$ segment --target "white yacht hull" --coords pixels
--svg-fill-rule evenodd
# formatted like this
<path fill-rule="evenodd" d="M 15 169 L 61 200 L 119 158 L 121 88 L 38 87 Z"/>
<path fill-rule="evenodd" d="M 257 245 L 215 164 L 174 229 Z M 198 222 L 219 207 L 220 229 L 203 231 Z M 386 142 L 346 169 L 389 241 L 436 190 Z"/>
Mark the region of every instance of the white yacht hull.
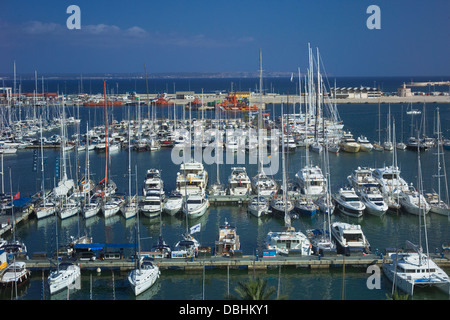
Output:
<path fill-rule="evenodd" d="M 164 212 L 172 216 L 173 216 L 179 212 L 182 208 L 182 199 L 180 199 L 176 201 L 167 201 L 163 208 Z"/>
<path fill-rule="evenodd" d="M 37 219 L 41 219 L 55 214 L 56 210 L 56 208 L 54 207 L 46 207 L 44 208 L 38 208 L 37 212 L 36 210 L 36 215 Z"/>
<path fill-rule="evenodd" d="M 422 266 L 423 270 L 429 268 L 435 271 L 432 272 L 418 273 L 413 270 L 409 273 L 407 273 L 396 271 L 395 266 L 396 262 L 394 257 L 392 263 L 383 262 L 382 268 L 383 272 L 391 282 L 393 282 L 397 288 L 411 296 L 415 295 L 414 294 L 415 287 L 428 287 L 432 286 L 436 287 L 450 296 L 450 280 L 445 272 L 435 265 L 434 261 L 430 261 L 431 266 L 426 260 Z M 417 264 L 415 267 L 420 268 Z"/>
<path fill-rule="evenodd" d="M 125 219 L 129 219 L 135 216 L 136 216 L 139 211 L 139 209 L 137 205 L 129 205 L 125 206 L 124 210 L 122 210 L 122 213 Z"/>
<path fill-rule="evenodd" d="M 58 213 L 59 217 L 62 219 L 66 219 L 73 216 L 77 215 L 77 214 L 80 210 L 81 209 L 77 206 L 78 207 L 73 207 L 61 209 Z"/>
<path fill-rule="evenodd" d="M 354 217 L 362 217 L 365 209 L 365 205 L 364 207 L 357 208 L 346 205 L 336 201 L 335 208 L 336 209 L 340 211 L 342 213 L 349 216 Z"/>
<path fill-rule="evenodd" d="M 383 216 L 386 212 L 388 210 L 388 206 L 386 205 L 381 207 L 368 202 L 364 202 L 366 206 L 366 212 L 372 215 L 379 216 Z"/>
<path fill-rule="evenodd" d="M 117 214 L 120 210 L 120 206 L 118 205 L 114 206 L 105 206 L 103 209 L 103 213 L 106 219 L 107 218 Z"/>
<path fill-rule="evenodd" d="M 130 272 L 128 276 L 128 280 L 130 284 L 135 295 L 136 296 L 144 292 L 152 286 L 156 282 L 160 275 L 159 268 L 155 267 L 152 269 L 135 269 Z"/>
<path fill-rule="evenodd" d="M 152 218 L 157 217 L 159 216 L 161 212 L 161 208 L 160 206 L 156 207 L 152 207 L 146 206 L 145 205 L 141 207 L 141 211 L 145 217 Z"/>
<path fill-rule="evenodd" d="M 430 205 L 430 212 L 435 213 L 440 215 L 449 216 L 450 216 L 450 207 L 445 204 L 443 205 Z"/>
<path fill-rule="evenodd" d="M 71 265 L 66 269 L 52 272 L 49 277 L 49 282 L 50 294 L 53 294 L 62 290 L 74 284 L 81 274 L 80 267 L 76 265 Z"/>
<path fill-rule="evenodd" d="M 86 219 L 94 216 L 98 214 L 100 210 L 100 206 L 97 207 L 89 208 L 84 209 L 82 212 L 84 218 Z"/>
<path fill-rule="evenodd" d="M 406 212 L 415 215 L 420 215 L 427 214 L 430 210 L 430 206 L 427 204 L 421 208 L 418 206 L 410 202 L 402 200 L 402 198 L 400 198 L 400 202 L 401 208 Z"/>
<path fill-rule="evenodd" d="M 192 208 L 189 208 L 183 209 L 184 214 L 188 214 L 189 218 L 197 218 L 203 216 L 206 212 L 209 207 L 209 200 L 205 199 L 207 200 L 200 206 Z"/>
<path fill-rule="evenodd" d="M 248 208 L 248 212 L 254 216 L 259 218 L 260 217 L 264 215 L 268 214 L 269 208 L 270 207 L 266 204 L 262 204 L 264 205 L 249 205 Z"/>

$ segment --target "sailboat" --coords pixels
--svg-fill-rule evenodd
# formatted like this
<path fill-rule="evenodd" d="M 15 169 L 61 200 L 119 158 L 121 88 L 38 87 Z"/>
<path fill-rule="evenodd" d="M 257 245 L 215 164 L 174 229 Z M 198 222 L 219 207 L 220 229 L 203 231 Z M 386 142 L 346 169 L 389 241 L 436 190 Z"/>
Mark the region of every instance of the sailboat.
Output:
<path fill-rule="evenodd" d="M 201 231 L 200 230 L 201 225 L 199 224 L 189 229 L 189 223 L 188 225 L 189 218 L 189 214 L 185 214 L 186 220 L 186 232 L 182 236 L 182 240 L 178 241 L 175 245 L 172 251 L 172 258 L 183 258 L 194 257 L 197 255 L 200 244 L 192 235 L 193 233 Z M 186 206 L 187 204 L 185 200 L 183 202 L 183 212 L 187 212 Z M 185 189 L 187 188 L 185 184 Z"/>
<path fill-rule="evenodd" d="M 284 217 L 285 227 L 283 231 L 275 232 L 270 231 L 267 235 L 266 240 L 266 248 L 270 250 L 275 250 L 276 254 L 281 254 L 288 255 L 291 250 L 299 251 L 300 255 L 309 255 L 312 253 L 311 248 L 311 244 L 309 240 L 306 235 L 299 231 L 295 231 L 291 224 L 291 217 L 288 210 L 288 206 L 284 204 Z M 283 181 L 283 199 L 287 200 L 286 172 L 285 174 L 285 157 L 283 151 L 282 153 Z M 284 151 L 284 141 L 283 143 L 282 150 Z"/>
<path fill-rule="evenodd" d="M 309 148 L 306 148 L 305 153 L 306 165 L 298 171 L 295 175 L 296 181 L 300 189 L 300 192 L 308 202 L 313 199 L 319 198 L 325 195 L 327 188 L 326 180 L 324 176 L 320 167 L 316 165 L 312 165 L 310 162 L 309 152 Z M 307 113 L 307 120 L 309 117 Z M 305 121 L 305 125 L 308 121 Z M 305 130 L 307 129 L 305 126 Z"/>
<path fill-rule="evenodd" d="M 131 186 L 131 155 L 130 130 L 131 122 L 129 119 L 128 132 L 128 141 L 129 139 L 128 148 L 128 179 L 129 189 L 127 201 L 122 212 L 122 213 L 126 220 L 137 215 L 139 211 L 139 205 L 137 195 L 132 196 L 131 193 L 132 193 Z M 128 117 L 130 120 L 129 109 L 128 111 Z M 137 191 L 137 185 L 136 187 L 136 193 Z M 136 171 L 135 169 L 137 176 L 137 168 Z"/>
<path fill-rule="evenodd" d="M 446 171 L 445 160 L 442 141 L 441 140 L 441 125 L 440 121 L 439 108 L 437 108 L 437 146 L 437 174 L 433 177 L 437 178 L 437 192 L 431 193 L 426 194 L 427 201 L 430 205 L 430 212 L 431 212 L 446 216 L 450 216 L 450 212 L 449 195 L 448 191 Z M 441 177 L 444 178 L 446 201 L 443 200 L 441 194 Z M 443 168 L 443 175 L 440 173 Z M 441 165 L 441 157 L 442 159 L 442 168 Z"/>
<path fill-rule="evenodd" d="M 130 271 L 127 278 L 130 284 L 136 297 L 148 289 L 156 282 L 160 275 L 160 271 L 158 266 L 154 265 L 148 258 L 141 257 L 140 238 L 139 215 L 137 215 L 136 223 L 137 229 L 137 245 L 138 245 L 136 257 L 136 268 Z"/>
<path fill-rule="evenodd" d="M 105 219 L 116 214 L 120 211 L 125 202 L 123 198 L 119 196 L 114 196 L 116 190 L 116 186 L 114 182 L 109 180 L 109 169 L 108 164 L 109 160 L 108 131 L 107 103 L 106 88 L 106 81 L 104 81 L 104 107 L 105 129 L 105 178 L 100 182 L 100 186 L 103 182 L 103 188 L 102 192 L 103 200 L 103 205 L 102 209 Z"/>
<path fill-rule="evenodd" d="M 62 219 L 66 219 L 73 216 L 77 215 L 81 210 L 81 208 L 80 204 L 78 200 L 75 196 L 75 194 L 73 194 L 69 197 L 65 196 L 65 199 L 58 212 L 59 217 Z"/>
<path fill-rule="evenodd" d="M 216 173 L 216 182 L 209 187 L 208 191 L 208 195 L 226 195 L 226 191 L 225 186 L 221 184 L 220 179 L 220 172 L 219 167 L 220 161 L 220 153 L 223 153 L 223 135 L 220 129 L 220 110 L 218 107 L 215 111 L 217 125 L 216 125 L 214 138 L 215 148 L 214 153 L 215 151 Z"/>
<path fill-rule="evenodd" d="M 273 214 L 278 215 L 282 217 L 286 214 L 291 214 L 295 207 L 293 202 L 287 197 L 287 181 L 285 163 L 285 153 L 286 153 L 284 136 L 283 105 L 281 105 L 282 123 L 282 155 L 283 175 L 282 198 L 278 197 L 275 195 L 271 201 L 270 206 Z"/>
<path fill-rule="evenodd" d="M 383 146 L 384 150 L 388 151 L 392 151 L 394 149 L 394 145 L 391 140 L 391 122 L 390 117 L 391 119 L 390 112 L 390 107 L 389 105 L 388 118 L 388 126 L 387 131 L 388 129 L 388 135 L 387 139 L 383 144 Z"/>
<path fill-rule="evenodd" d="M 381 144 L 381 113 L 380 102 L 380 98 L 378 98 L 378 141 L 373 144 L 373 150 L 378 151 L 383 151 L 384 149 L 382 145 Z"/>
<path fill-rule="evenodd" d="M 40 116 L 40 133 L 41 137 L 40 141 L 41 157 L 41 167 L 42 179 L 41 183 L 42 187 L 42 194 L 43 200 L 41 204 L 37 207 L 35 212 L 38 219 L 41 219 L 55 214 L 56 210 L 56 204 L 51 200 L 49 198 L 46 193 L 45 188 L 44 162 L 43 144 L 42 129 L 42 120 Z"/>
<path fill-rule="evenodd" d="M 437 287 L 446 293 L 450 295 L 450 278 L 429 256 L 428 246 L 427 227 L 426 223 L 425 212 L 418 213 L 419 219 L 419 244 L 416 245 L 409 241 L 406 241 L 406 246 L 414 252 L 401 252 L 390 253 L 389 258 L 393 261 L 388 261 L 384 260 L 382 266 L 383 272 L 393 284 L 393 290 L 396 287 L 412 296 L 416 287 Z M 419 193 L 422 193 L 422 177 L 420 157 L 420 152 L 418 149 L 418 183 Z M 423 228 L 425 237 L 425 252 L 423 252 L 422 243 L 422 230 Z M 424 211 L 424 207 L 420 207 L 420 211 Z M 424 224 L 422 228 L 422 217 Z"/>
<path fill-rule="evenodd" d="M 66 197 L 72 192 L 75 186 L 73 179 L 68 179 L 67 175 L 66 164 L 66 154 L 67 136 L 66 125 L 65 112 L 65 108 L 64 97 L 63 99 L 62 108 L 61 131 L 61 139 L 60 146 L 61 144 L 62 165 L 62 169 L 60 181 L 59 181 L 57 186 L 52 190 L 56 198 Z"/>
<path fill-rule="evenodd" d="M 101 203 L 99 197 L 95 196 L 91 196 L 91 192 L 94 188 L 85 188 L 84 191 L 84 196 L 87 200 L 82 209 L 82 214 L 85 219 L 92 217 L 96 215 L 100 212 L 101 208 Z M 89 140 L 89 129 L 87 124 L 86 139 L 86 169 L 85 178 L 88 182 L 89 186 L 94 186 L 94 184 L 90 178 L 90 172 L 89 151 L 90 147 Z"/>
<path fill-rule="evenodd" d="M 58 223 L 55 215 L 56 244 L 56 252 L 57 266 L 56 270 L 51 271 L 48 277 L 48 283 L 50 291 L 50 294 L 54 294 L 66 288 L 70 289 L 76 282 L 80 278 L 81 274 L 81 270 L 79 266 L 73 263 L 68 262 L 60 264 L 59 259 L 58 233 Z"/>
<path fill-rule="evenodd" d="M 323 210 L 325 214 L 322 228 L 311 229 L 307 231 L 307 236 L 311 243 L 313 254 L 324 256 L 325 255 L 332 255 L 337 253 L 337 247 L 335 242 L 332 237 L 331 232 L 331 215 L 334 210 L 334 206 L 331 199 L 331 185 L 329 169 L 329 157 L 327 148 L 327 144 L 325 144 L 324 161 L 324 167 L 326 172 L 327 186 L 327 190 L 326 195 L 322 198 Z"/>
<path fill-rule="evenodd" d="M 11 242 L 7 242 L 3 243 L 2 247 L 11 246 L 16 247 L 12 253 L 9 249 L 1 250 L 3 253 L 4 251 L 9 252 L 7 256 L 12 255 L 12 261 L 5 269 L 0 272 L 0 284 L 5 287 L 10 287 L 17 290 L 18 286 L 24 283 L 30 278 L 31 272 L 28 268 L 27 270 L 26 262 L 20 261 L 16 261 L 16 254 L 26 253 L 26 248 L 25 244 L 21 243 L 15 239 L 15 226 L 16 226 L 14 214 L 14 205 L 12 193 L 12 181 L 10 180 L 11 192 L 12 215 L 13 223 L 12 229 L 13 234 L 13 238 Z M 21 246 L 25 251 L 23 252 L 20 251 Z M 10 179 L 11 179 L 11 168 L 10 170 Z"/>
<path fill-rule="evenodd" d="M 275 180 L 267 175 L 264 171 L 262 160 L 263 151 L 262 144 L 263 139 L 262 132 L 262 107 L 263 109 L 262 92 L 263 88 L 262 87 L 262 54 L 260 50 L 260 83 L 259 87 L 260 95 L 260 105 L 258 109 L 258 127 L 257 131 L 258 137 L 258 174 L 251 179 L 252 190 L 254 193 L 259 192 L 260 195 L 267 196 L 273 195 L 277 193 L 278 186 Z"/>

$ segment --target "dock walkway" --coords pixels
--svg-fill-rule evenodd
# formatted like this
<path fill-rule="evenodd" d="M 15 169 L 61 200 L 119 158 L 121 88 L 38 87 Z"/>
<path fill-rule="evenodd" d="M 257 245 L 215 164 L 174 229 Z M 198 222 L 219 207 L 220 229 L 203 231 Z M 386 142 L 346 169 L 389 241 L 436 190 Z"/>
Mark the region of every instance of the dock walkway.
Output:
<path fill-rule="evenodd" d="M 281 266 L 314 269 L 327 269 L 333 267 L 342 267 L 343 265 L 351 267 L 366 267 L 370 265 L 376 265 L 381 266 L 383 259 L 381 256 L 374 254 L 368 254 L 359 256 L 349 256 L 337 255 L 320 257 L 316 256 L 304 256 L 290 257 L 286 256 L 266 257 L 262 258 L 251 255 L 245 255 L 239 258 L 214 256 L 205 258 L 187 259 L 172 259 L 168 258 L 158 259 L 154 259 L 154 263 L 158 265 L 161 269 L 172 270 L 201 270 L 204 268 L 229 268 L 234 269 L 265 270 Z M 80 265 L 82 269 L 92 270 L 101 269 L 117 269 L 123 271 L 127 271 L 134 268 L 135 264 L 131 259 L 109 260 L 102 260 L 98 259 L 93 261 L 70 260 Z M 24 260 L 30 270 L 49 270 L 55 266 L 55 261 L 40 259 L 31 259 L 29 260 Z M 450 267 L 450 259 L 435 255 L 433 259 L 440 267 Z"/>

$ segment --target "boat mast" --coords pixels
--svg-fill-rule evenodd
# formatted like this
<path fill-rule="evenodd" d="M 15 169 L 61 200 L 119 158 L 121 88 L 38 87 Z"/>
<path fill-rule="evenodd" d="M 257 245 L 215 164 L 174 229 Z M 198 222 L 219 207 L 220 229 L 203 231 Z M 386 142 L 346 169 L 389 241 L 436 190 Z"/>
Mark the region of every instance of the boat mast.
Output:
<path fill-rule="evenodd" d="M 281 126 L 282 132 L 282 160 L 283 182 L 283 194 L 284 214 L 285 226 L 286 230 L 291 230 L 291 220 L 288 213 L 287 208 L 287 199 L 286 192 L 287 194 L 285 163 L 285 152 L 284 131 L 284 121 L 283 108 L 283 104 L 281 104 L 281 118 L 282 122 Z"/>
<path fill-rule="evenodd" d="M 299 115 L 301 115 L 302 111 L 302 106 L 301 85 L 301 76 L 300 67 L 298 67 L 298 72 L 299 88 Z M 294 125 L 296 125 L 296 120 L 295 111 L 294 114 Z"/>
<path fill-rule="evenodd" d="M 260 64 L 259 73 L 259 83 L 260 105 L 258 109 L 258 123 L 257 127 L 258 143 L 258 173 L 262 173 L 263 169 L 262 162 L 261 156 L 262 158 L 262 149 L 261 144 L 262 136 L 261 132 L 262 126 L 262 109 L 263 103 L 262 92 L 263 88 L 262 73 L 262 52 L 260 48 L 259 60 Z"/>
<path fill-rule="evenodd" d="M 104 79 L 104 108 L 105 128 L 105 153 L 106 151 L 105 159 L 105 192 L 108 185 L 108 141 L 107 118 L 107 103 L 106 86 L 106 82 Z"/>
<path fill-rule="evenodd" d="M 40 116 L 40 139 L 41 159 L 41 163 L 42 181 L 41 185 L 42 183 L 43 201 L 45 207 L 46 201 L 45 187 L 44 172 L 44 161 L 43 146 L 42 121 L 42 116 Z M 2 168 L 2 179 L 3 177 L 3 166 Z M 2 156 L 3 158 L 3 153 Z M 2 190 L 3 192 L 3 187 Z"/>
<path fill-rule="evenodd" d="M 129 199 L 128 203 L 131 204 L 131 144 L 130 137 L 131 139 L 130 130 L 131 124 L 130 111 L 130 107 L 128 107 L 128 122 L 129 120 L 128 127 L 128 164 L 129 188 Z"/>

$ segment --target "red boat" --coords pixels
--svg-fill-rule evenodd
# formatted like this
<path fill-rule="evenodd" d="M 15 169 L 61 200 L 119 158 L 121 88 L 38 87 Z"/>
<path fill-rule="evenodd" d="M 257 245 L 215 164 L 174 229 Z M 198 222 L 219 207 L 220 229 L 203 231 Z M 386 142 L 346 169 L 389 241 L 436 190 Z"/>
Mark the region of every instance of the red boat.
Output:
<path fill-rule="evenodd" d="M 253 111 L 257 111 L 258 109 L 257 105 L 249 106 L 246 102 L 240 101 L 238 100 L 236 94 L 231 94 L 227 96 L 225 101 L 218 105 L 223 109 L 221 110 L 230 111 L 240 111 L 244 112 Z"/>
<path fill-rule="evenodd" d="M 186 109 L 189 109 L 190 106 L 192 110 L 196 110 L 201 107 L 206 105 L 204 102 L 203 105 L 201 101 L 197 96 L 193 101 L 187 104 L 186 105 Z"/>
<path fill-rule="evenodd" d="M 167 99 L 165 98 L 166 94 L 160 94 L 154 101 L 153 99 L 153 103 L 158 106 L 165 106 L 174 105 L 174 102 L 170 102 L 169 100 L 171 99 Z"/>

